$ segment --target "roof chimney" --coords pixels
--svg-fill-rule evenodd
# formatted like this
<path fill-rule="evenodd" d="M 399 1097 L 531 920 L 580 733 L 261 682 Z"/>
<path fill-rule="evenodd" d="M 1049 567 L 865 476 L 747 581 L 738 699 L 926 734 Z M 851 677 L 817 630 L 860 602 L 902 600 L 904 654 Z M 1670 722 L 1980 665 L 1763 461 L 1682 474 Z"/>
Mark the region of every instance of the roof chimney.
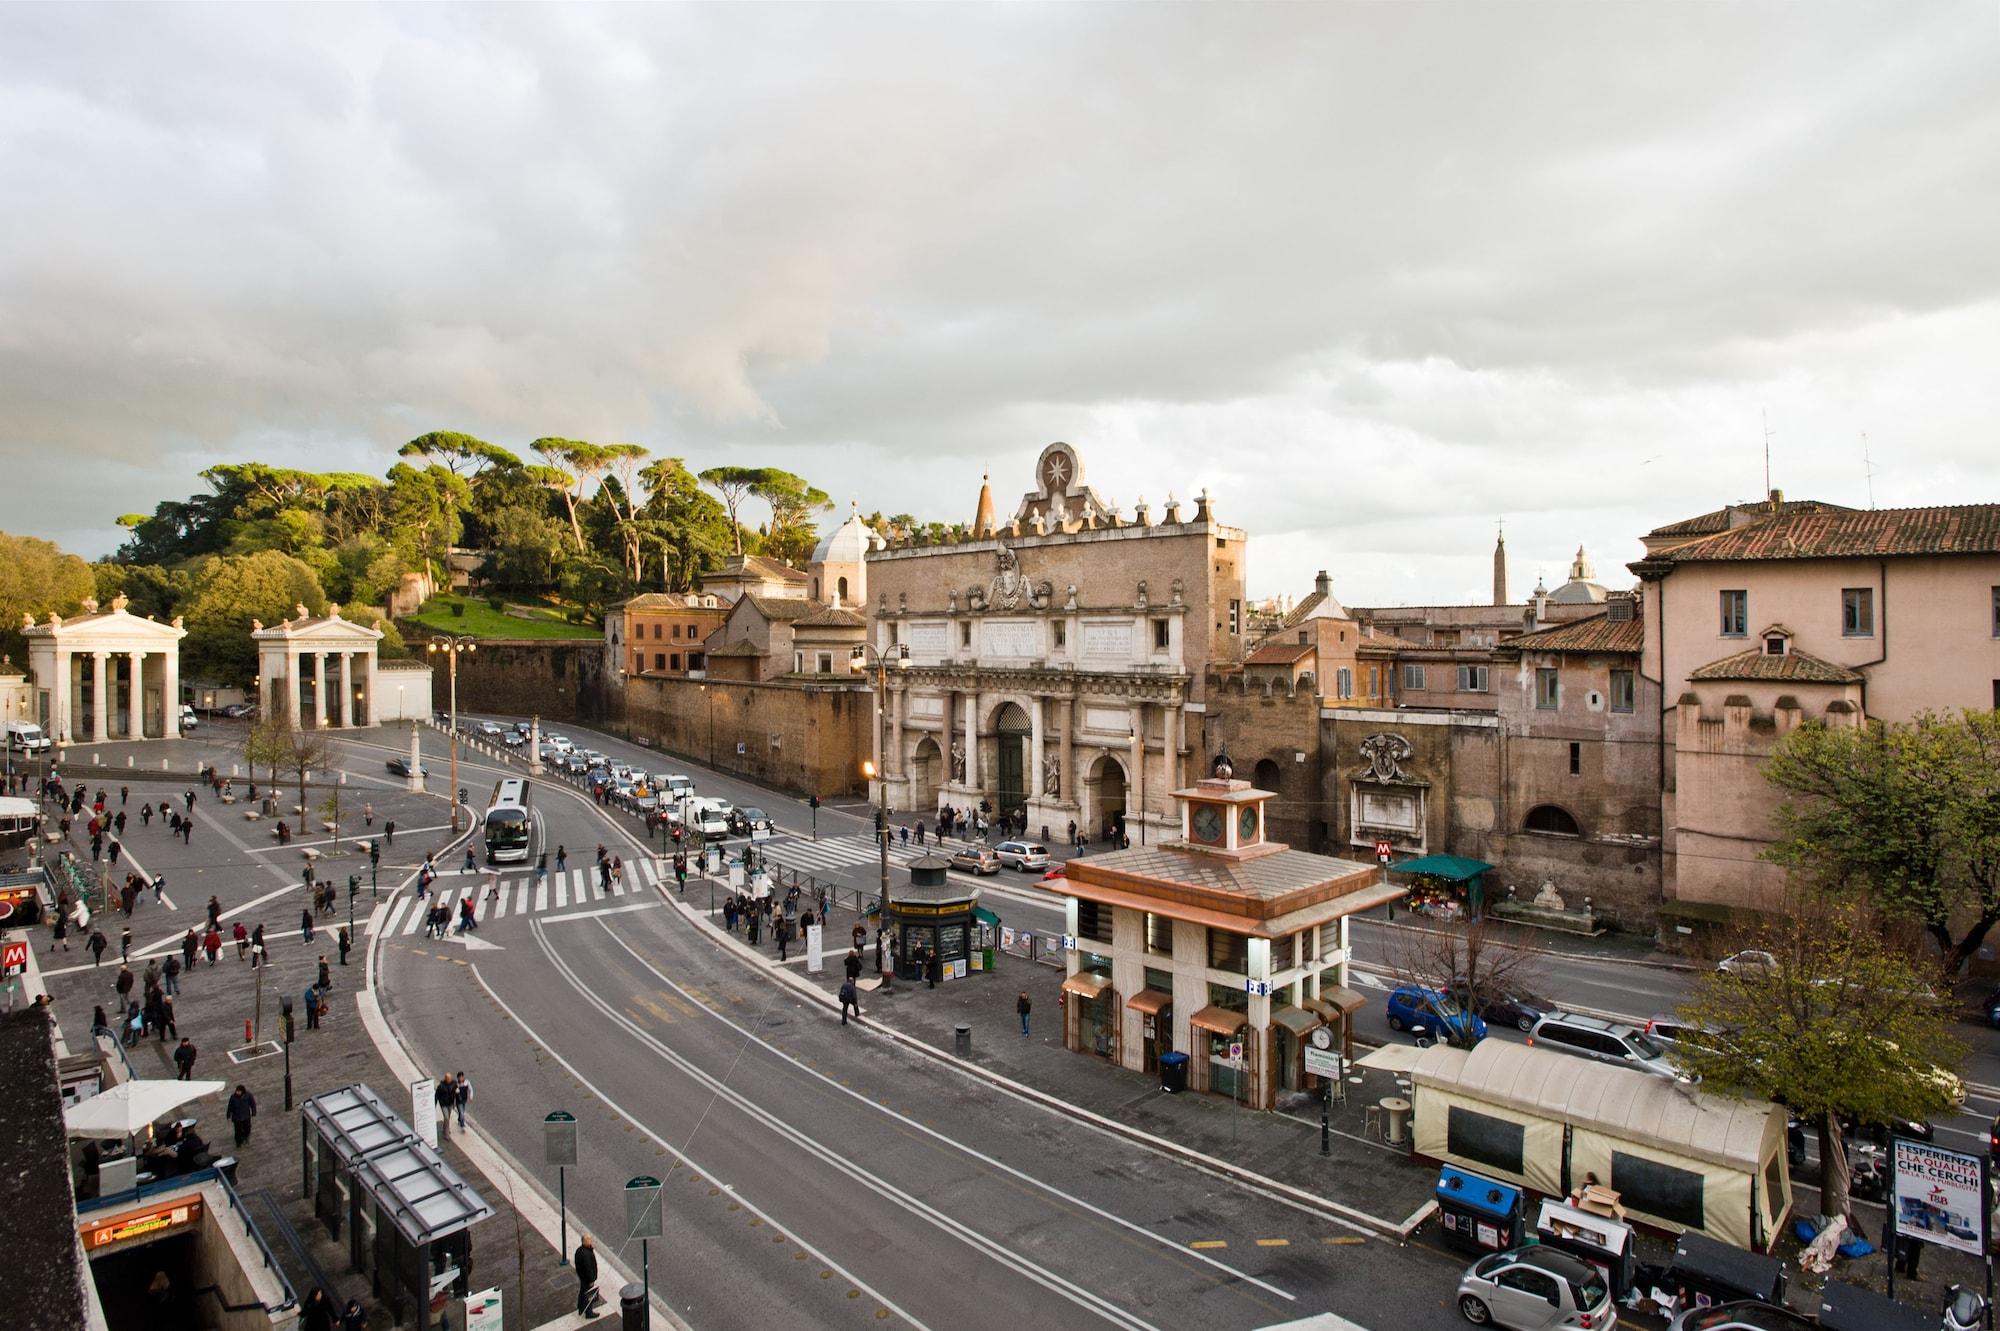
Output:
<path fill-rule="evenodd" d="M 1331 594 L 1329 573 L 1322 569 L 1317 575 L 1315 581 L 1315 590 L 1320 596 L 1325 597 Z"/>

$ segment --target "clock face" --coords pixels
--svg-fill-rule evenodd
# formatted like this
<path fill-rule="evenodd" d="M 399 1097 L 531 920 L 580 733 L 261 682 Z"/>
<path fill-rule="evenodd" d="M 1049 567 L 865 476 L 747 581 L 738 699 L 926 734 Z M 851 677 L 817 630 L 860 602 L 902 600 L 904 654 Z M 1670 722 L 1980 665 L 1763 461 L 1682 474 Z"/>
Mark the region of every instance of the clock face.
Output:
<path fill-rule="evenodd" d="M 1310 1038 L 1314 1046 L 1323 1050 L 1331 1047 L 1332 1041 L 1332 1033 L 1327 1027 L 1321 1026 L 1312 1031 Z"/>
<path fill-rule="evenodd" d="M 1196 807 L 1191 814 L 1192 839 L 1203 843 L 1216 844 L 1221 842 L 1223 834 L 1223 822 L 1221 813 L 1215 806 L 1204 804 Z"/>
<path fill-rule="evenodd" d="M 1239 843 L 1255 842 L 1258 838 L 1259 816 L 1255 806 L 1244 806 L 1239 813 L 1238 821 Z"/>

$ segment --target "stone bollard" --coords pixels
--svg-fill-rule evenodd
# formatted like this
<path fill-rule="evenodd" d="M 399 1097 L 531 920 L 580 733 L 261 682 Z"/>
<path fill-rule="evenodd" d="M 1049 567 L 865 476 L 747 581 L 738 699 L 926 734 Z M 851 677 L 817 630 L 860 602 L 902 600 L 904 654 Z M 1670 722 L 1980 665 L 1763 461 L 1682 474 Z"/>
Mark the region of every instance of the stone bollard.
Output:
<path fill-rule="evenodd" d="M 135 755 L 127 754 L 127 763 L 128 769 L 134 768 L 136 764 L 136 759 Z"/>
<path fill-rule="evenodd" d="M 971 1047 L 972 1043 L 971 1028 L 969 1024 L 958 1024 L 954 1026 L 955 1052 L 957 1056 L 967 1058 L 971 1057 Z"/>

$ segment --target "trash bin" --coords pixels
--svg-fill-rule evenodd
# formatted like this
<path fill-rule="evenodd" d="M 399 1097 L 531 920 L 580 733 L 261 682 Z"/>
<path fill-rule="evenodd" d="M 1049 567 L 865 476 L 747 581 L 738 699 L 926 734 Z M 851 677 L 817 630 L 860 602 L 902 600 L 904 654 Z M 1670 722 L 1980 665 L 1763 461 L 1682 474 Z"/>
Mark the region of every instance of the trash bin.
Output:
<path fill-rule="evenodd" d="M 621 1286 L 620 1297 L 621 1331 L 646 1331 L 649 1325 L 649 1311 L 643 1286 L 635 1281 Z"/>
<path fill-rule="evenodd" d="M 1187 1091 L 1189 1054 L 1181 1052 L 1168 1052 L 1158 1057 L 1162 1090 L 1169 1092 L 1182 1092 Z"/>
<path fill-rule="evenodd" d="M 971 1028 L 969 1024 L 956 1024 L 954 1028 L 955 1052 L 960 1057 L 971 1057 Z"/>

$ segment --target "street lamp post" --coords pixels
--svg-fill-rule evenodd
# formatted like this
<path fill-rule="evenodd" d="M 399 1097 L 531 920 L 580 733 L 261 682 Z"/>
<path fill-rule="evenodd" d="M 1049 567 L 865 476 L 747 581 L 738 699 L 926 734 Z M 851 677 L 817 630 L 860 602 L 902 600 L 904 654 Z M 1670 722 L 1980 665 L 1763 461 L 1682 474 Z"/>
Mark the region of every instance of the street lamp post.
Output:
<path fill-rule="evenodd" d="M 427 652 L 446 654 L 449 665 L 450 745 L 450 789 L 447 794 L 451 804 L 450 828 L 455 835 L 460 829 L 460 805 L 458 797 L 458 767 L 459 729 L 456 702 L 456 667 L 459 654 L 476 651 L 477 641 L 467 636 L 450 635 L 429 640 Z"/>
<path fill-rule="evenodd" d="M 886 747 L 883 741 L 882 730 L 886 707 L 886 678 L 890 660 L 894 659 L 896 670 L 908 670 L 910 662 L 908 645 L 899 645 L 891 655 L 886 655 L 866 642 L 855 645 L 850 655 L 850 672 L 859 675 L 867 672 L 872 657 L 875 671 L 874 688 L 875 711 L 874 724 L 875 751 L 885 760 L 879 767 L 875 760 L 864 760 L 863 773 L 878 786 L 876 829 L 879 853 L 879 880 L 878 927 L 885 921 L 889 888 L 889 854 L 890 832 L 887 814 Z"/>

